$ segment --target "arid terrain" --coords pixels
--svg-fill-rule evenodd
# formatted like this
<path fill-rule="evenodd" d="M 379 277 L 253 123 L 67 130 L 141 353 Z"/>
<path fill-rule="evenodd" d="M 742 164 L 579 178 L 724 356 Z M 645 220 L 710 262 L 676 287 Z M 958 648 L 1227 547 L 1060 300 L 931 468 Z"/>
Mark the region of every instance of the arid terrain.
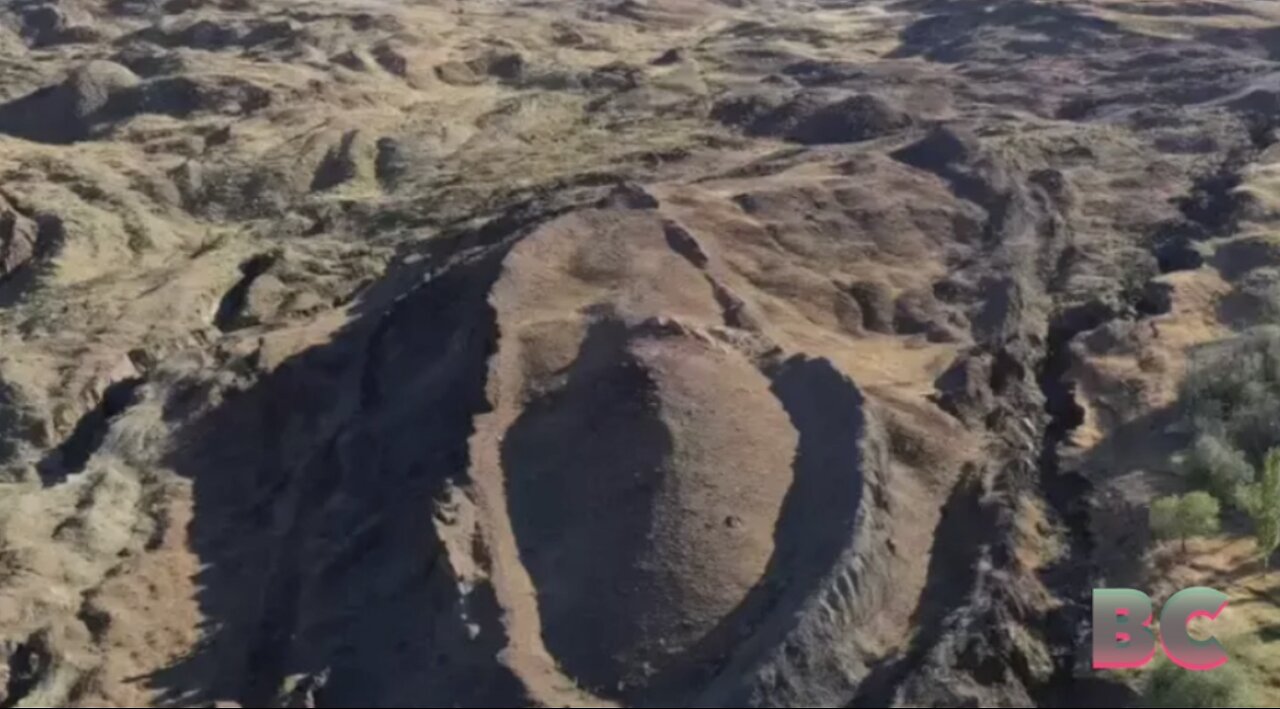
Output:
<path fill-rule="evenodd" d="M 1193 438 L 1182 383 L 1196 355 L 1280 320 L 1280 7 L 1272 0 L 4 0 L 0 5 L 0 706 L 562 707 L 685 706 L 1130 706 L 1142 703 L 1140 676 L 1090 669 L 1089 591 L 1105 584 L 1151 589 L 1156 598 L 1195 581 L 1242 599 L 1230 620 L 1260 672 L 1263 702 L 1280 701 L 1280 577 L 1262 574 L 1239 513 L 1224 512 L 1222 532 L 1173 559 L 1147 528 L 1153 498 L 1189 487 L 1179 465 Z"/>

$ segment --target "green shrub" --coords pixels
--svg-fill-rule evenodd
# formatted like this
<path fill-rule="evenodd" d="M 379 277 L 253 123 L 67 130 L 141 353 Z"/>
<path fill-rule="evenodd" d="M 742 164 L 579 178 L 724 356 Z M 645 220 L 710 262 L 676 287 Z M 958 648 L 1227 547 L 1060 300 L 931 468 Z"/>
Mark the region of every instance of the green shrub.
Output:
<path fill-rule="evenodd" d="M 1213 670 L 1205 671 L 1188 671 L 1166 660 L 1153 667 L 1148 675 L 1144 693 L 1145 705 L 1149 707 L 1162 708 L 1189 707 L 1249 707 L 1255 705 L 1253 682 L 1247 671 L 1237 663 L 1229 663 Z"/>
<path fill-rule="evenodd" d="M 1217 499 L 1207 492 L 1197 491 L 1181 496 L 1170 496 L 1157 499 L 1150 508 L 1150 524 L 1153 534 L 1158 538 L 1179 540 L 1184 554 L 1188 538 L 1195 536 L 1208 536 L 1216 534 L 1220 528 L 1220 505 Z"/>
<path fill-rule="evenodd" d="M 1187 377 L 1183 381 L 1180 393 L 1181 405 L 1195 432 L 1216 437 L 1227 446 L 1243 454 L 1255 468 L 1261 465 L 1268 450 L 1280 444 L 1280 329 L 1261 328 L 1236 338 L 1201 349 L 1192 355 Z"/>
<path fill-rule="evenodd" d="M 1255 470 L 1243 453 L 1225 442 L 1217 435 L 1203 434 L 1197 437 L 1194 444 L 1181 463 L 1182 472 L 1195 486 L 1209 491 L 1225 504 L 1235 504 L 1237 493 L 1241 487 L 1253 483 L 1256 477 Z"/>
<path fill-rule="evenodd" d="M 1264 570 L 1268 570 L 1270 557 L 1280 546 L 1280 447 L 1268 452 L 1260 479 L 1256 483 L 1243 487 L 1239 493 L 1241 506 L 1248 512 L 1253 522 L 1260 560 L 1263 564 Z"/>

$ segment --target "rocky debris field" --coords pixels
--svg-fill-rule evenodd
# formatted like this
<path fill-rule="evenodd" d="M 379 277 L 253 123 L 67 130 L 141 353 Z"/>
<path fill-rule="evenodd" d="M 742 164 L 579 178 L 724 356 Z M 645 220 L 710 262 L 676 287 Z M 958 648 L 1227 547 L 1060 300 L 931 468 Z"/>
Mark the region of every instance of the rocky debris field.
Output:
<path fill-rule="evenodd" d="M 1126 706 L 1138 699 L 1127 679 L 1089 670 L 1088 593 L 1142 553 L 1147 486 L 1177 434 L 1162 426 L 1193 348 L 1280 319 L 1280 151 L 1280 8 L 1265 0 L 568 0 L 10 0 L 0 7 L 0 706 Z"/>

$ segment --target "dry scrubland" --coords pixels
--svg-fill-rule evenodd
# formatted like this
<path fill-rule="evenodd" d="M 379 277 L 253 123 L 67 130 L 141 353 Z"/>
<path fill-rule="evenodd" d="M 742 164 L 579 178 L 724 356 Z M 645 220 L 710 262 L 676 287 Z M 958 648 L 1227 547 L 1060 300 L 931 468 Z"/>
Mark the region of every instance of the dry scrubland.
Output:
<path fill-rule="evenodd" d="M 1280 436 L 1280 369 L 1251 354 L 1280 317 L 1280 9 L 1266 1 L 1055 0 L 529 0 L 10 0 L 0 19 L 0 706 L 1124 706 L 1141 704 L 1146 673 L 1098 675 L 1089 670 L 1089 589 L 1130 584 L 1163 595 L 1194 580 L 1232 593 L 1231 642 L 1261 704 L 1275 704 L 1280 574 L 1263 575 L 1241 495 Z M 1157 498 L 1206 486 L 1223 498 L 1219 533 L 1181 545 L 1152 538 L 1149 509 Z M 1231 384 L 1205 400 L 1203 381 Z"/>

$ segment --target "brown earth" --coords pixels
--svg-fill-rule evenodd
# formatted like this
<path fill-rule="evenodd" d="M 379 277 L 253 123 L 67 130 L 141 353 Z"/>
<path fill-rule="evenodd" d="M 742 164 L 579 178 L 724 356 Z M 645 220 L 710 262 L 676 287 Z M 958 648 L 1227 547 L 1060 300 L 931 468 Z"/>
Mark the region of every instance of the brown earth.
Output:
<path fill-rule="evenodd" d="M 581 0 L 553 3 L 494 0 L 15 0 L 0 8 L 0 706 L 1117 706 L 1136 700 L 1128 681 L 1088 669 L 1088 593 L 1146 554 L 1145 503 L 1172 484 L 1171 457 L 1183 443 L 1167 419 L 1189 351 L 1276 318 L 1280 200 L 1273 132 L 1280 114 L 1280 11 L 1269 2 L 1070 0 Z"/>

